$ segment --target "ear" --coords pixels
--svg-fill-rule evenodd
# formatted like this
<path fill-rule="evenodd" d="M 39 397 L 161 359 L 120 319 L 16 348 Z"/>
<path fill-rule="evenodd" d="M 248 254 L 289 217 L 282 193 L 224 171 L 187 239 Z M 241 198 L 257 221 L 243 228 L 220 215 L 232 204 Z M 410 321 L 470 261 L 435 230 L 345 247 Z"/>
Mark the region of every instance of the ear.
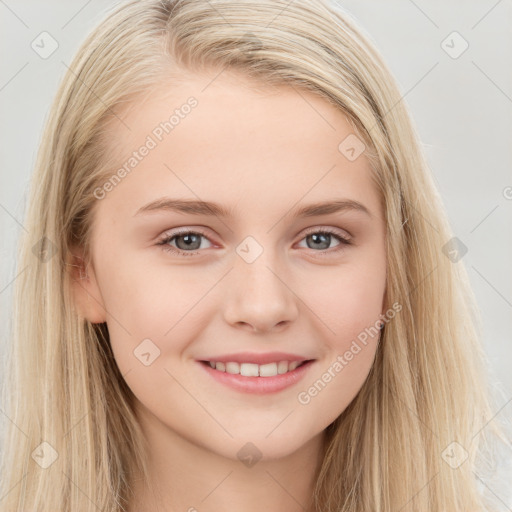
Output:
<path fill-rule="evenodd" d="M 70 257 L 71 261 L 68 265 L 71 285 L 71 290 L 76 308 L 81 316 L 92 323 L 102 323 L 106 321 L 106 311 L 93 267 L 92 262 L 86 263 L 84 257 L 84 252 L 82 248 L 76 247 L 72 247 Z"/>

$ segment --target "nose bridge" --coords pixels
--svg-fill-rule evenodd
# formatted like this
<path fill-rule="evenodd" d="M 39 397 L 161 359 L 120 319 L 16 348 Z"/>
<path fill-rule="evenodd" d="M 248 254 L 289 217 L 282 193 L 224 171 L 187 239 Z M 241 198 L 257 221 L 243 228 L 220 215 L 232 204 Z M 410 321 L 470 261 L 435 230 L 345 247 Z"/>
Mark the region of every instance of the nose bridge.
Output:
<path fill-rule="evenodd" d="M 294 296 L 287 281 L 288 273 L 284 267 L 282 257 L 279 253 L 268 244 L 264 246 L 253 237 L 246 237 L 237 248 L 233 271 L 231 275 L 230 284 L 231 291 L 225 312 L 227 321 L 234 324 L 240 323 L 249 324 L 258 329 L 269 329 L 278 324 L 288 321 L 292 321 L 297 315 L 297 308 Z"/>
<path fill-rule="evenodd" d="M 282 295 L 284 286 L 283 281 L 283 277 L 278 278 L 279 273 L 283 274 L 282 269 L 277 252 L 269 248 L 265 248 L 262 253 L 252 261 L 245 260 L 243 257 L 239 257 L 235 267 L 237 278 L 246 283 L 245 294 L 250 290 L 255 295 L 265 295 L 268 299 L 276 294 Z"/>

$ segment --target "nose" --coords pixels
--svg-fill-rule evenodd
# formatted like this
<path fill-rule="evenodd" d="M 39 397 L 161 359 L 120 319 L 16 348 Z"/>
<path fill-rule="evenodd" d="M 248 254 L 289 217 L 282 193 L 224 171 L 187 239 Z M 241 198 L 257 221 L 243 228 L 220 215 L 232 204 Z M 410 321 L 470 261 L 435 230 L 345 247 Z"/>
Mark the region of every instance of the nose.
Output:
<path fill-rule="evenodd" d="M 297 297 L 293 291 L 288 273 L 282 266 L 276 266 L 276 259 L 268 257 L 265 250 L 256 261 L 249 263 L 240 258 L 237 259 L 225 285 L 227 288 L 224 315 L 225 320 L 234 327 L 262 333 L 280 329 L 296 320 L 298 314 Z"/>

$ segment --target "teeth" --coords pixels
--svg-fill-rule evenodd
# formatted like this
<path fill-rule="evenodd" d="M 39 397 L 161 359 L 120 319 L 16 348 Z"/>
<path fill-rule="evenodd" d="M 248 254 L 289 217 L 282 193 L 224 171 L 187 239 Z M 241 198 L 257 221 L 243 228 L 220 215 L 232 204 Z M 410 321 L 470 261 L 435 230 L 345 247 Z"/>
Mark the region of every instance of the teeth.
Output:
<path fill-rule="evenodd" d="M 281 361 L 278 363 L 277 370 L 278 374 L 282 374 L 287 372 L 288 370 L 288 366 L 289 366 L 287 361 Z"/>
<path fill-rule="evenodd" d="M 268 363 L 270 364 L 261 365 L 259 368 L 259 375 L 263 377 L 272 376 L 278 375 L 277 374 L 277 363 Z"/>
<path fill-rule="evenodd" d="M 256 376 L 256 378 L 259 374 L 259 368 L 258 364 L 257 364 L 244 363 L 240 365 L 240 374 L 244 376 Z"/>
<path fill-rule="evenodd" d="M 283 361 L 275 362 L 261 365 L 250 363 L 244 363 L 240 364 L 236 362 L 214 362 L 210 361 L 209 365 L 216 370 L 233 374 L 239 374 L 243 376 L 252 377 L 256 376 L 265 377 L 270 377 L 283 374 L 296 369 L 302 362 L 296 361 L 291 362 Z"/>
<path fill-rule="evenodd" d="M 239 363 L 235 362 L 229 362 L 225 363 L 225 369 L 227 373 L 234 374 L 239 374 L 240 372 L 240 367 Z"/>

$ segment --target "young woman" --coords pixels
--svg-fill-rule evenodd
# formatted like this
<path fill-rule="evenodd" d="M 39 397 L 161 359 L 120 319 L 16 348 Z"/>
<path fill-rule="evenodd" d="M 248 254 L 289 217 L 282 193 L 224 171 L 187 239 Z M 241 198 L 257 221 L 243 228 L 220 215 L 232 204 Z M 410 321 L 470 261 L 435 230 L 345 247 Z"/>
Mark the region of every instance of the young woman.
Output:
<path fill-rule="evenodd" d="M 452 235 L 406 106 L 384 61 L 352 21 L 333 2 L 298 0 L 133 0 L 118 5 L 84 42 L 59 88 L 44 134 L 36 166 L 20 252 L 14 311 L 16 322 L 4 403 L 9 426 L 5 440 L 0 511 L 198 511 L 241 510 L 340 512 L 459 512 L 493 510 L 478 491 L 478 460 L 493 431 L 506 442 L 492 411 L 475 317 L 475 306 L 462 263 L 446 254 Z"/>

